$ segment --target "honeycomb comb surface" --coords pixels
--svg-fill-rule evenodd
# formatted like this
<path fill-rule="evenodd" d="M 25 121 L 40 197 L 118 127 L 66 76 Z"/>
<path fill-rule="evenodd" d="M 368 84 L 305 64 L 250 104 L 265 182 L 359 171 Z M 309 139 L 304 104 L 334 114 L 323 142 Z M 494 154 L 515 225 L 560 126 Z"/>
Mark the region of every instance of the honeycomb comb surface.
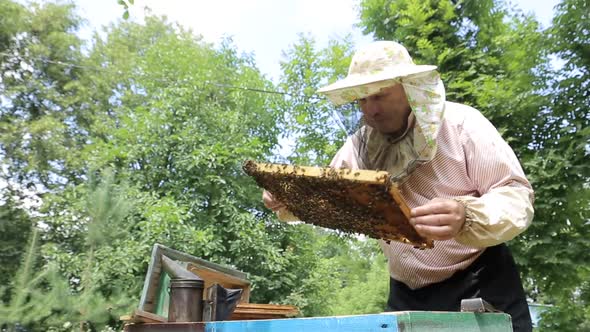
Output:
<path fill-rule="evenodd" d="M 419 235 L 409 222 L 409 209 L 400 194 L 395 184 L 390 183 L 388 172 L 298 166 L 278 164 L 257 163 L 253 161 L 246 161 L 243 166 L 244 171 L 254 178 L 258 185 L 272 194 L 274 198 L 283 203 L 292 214 L 307 223 L 348 233 L 356 233 L 379 239 L 398 241 L 410 244 L 422 249 L 433 247 L 433 242 Z"/>

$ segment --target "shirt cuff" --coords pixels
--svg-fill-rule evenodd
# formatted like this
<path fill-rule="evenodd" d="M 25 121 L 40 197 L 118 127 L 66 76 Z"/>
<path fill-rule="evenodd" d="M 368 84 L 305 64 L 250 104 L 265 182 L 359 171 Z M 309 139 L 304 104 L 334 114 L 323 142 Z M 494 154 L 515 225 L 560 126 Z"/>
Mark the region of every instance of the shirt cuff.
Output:
<path fill-rule="evenodd" d="M 459 232 L 459 233 L 463 233 L 464 232 L 469 231 L 472 226 L 473 223 L 476 219 L 474 212 L 467 202 L 467 200 L 463 199 L 460 197 L 451 198 L 463 206 L 465 215 L 465 220 Z"/>

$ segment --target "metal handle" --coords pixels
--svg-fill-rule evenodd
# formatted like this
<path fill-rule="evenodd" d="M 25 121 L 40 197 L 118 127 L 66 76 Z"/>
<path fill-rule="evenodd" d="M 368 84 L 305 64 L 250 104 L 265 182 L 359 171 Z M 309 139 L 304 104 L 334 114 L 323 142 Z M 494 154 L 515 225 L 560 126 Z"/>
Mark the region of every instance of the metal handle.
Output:
<path fill-rule="evenodd" d="M 503 311 L 495 309 L 492 305 L 481 298 L 474 298 L 472 299 L 463 299 L 461 302 L 461 312 L 479 312 L 477 313 L 486 312 L 492 312 L 499 313 Z"/>

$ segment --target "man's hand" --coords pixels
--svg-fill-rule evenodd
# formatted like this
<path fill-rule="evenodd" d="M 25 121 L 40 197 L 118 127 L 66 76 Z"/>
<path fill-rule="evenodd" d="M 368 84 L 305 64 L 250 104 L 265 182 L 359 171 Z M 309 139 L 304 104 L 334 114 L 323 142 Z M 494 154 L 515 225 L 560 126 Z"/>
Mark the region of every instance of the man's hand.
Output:
<path fill-rule="evenodd" d="M 274 199 L 274 198 L 268 191 L 264 190 L 263 193 L 263 202 L 266 207 L 273 211 L 277 211 L 283 208 L 286 208 L 286 206 L 280 202 Z"/>
<path fill-rule="evenodd" d="M 435 198 L 425 205 L 412 209 L 410 222 L 419 234 L 427 238 L 440 241 L 454 238 L 459 232 L 465 222 L 465 207 L 460 203 L 451 199 Z"/>

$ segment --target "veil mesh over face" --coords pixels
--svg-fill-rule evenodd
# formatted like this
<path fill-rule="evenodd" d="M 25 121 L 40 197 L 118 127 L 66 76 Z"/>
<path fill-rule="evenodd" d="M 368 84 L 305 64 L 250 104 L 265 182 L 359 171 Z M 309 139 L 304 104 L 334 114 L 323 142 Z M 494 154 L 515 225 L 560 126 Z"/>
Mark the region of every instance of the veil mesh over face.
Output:
<path fill-rule="evenodd" d="M 368 126 L 357 103 L 350 103 L 338 108 L 339 119 L 352 139 L 358 164 L 361 169 L 382 170 L 390 173 L 393 179 L 397 181 L 403 178 L 420 165 L 434 159 L 437 147 L 436 140 L 444 113 L 445 97 L 445 90 L 439 74 L 435 71 L 431 71 L 397 79 L 386 86 L 379 85 L 375 92 L 401 82 L 405 92 L 411 109 L 411 113 L 407 120 L 407 130 L 398 137 L 383 134 Z"/>

